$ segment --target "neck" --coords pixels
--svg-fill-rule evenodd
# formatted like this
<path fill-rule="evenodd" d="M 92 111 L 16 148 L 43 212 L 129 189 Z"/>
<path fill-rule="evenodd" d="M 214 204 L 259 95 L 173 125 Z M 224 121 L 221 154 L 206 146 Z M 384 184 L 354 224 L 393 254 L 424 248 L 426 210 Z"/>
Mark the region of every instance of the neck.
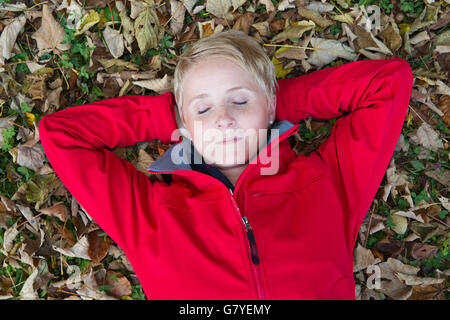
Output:
<path fill-rule="evenodd" d="M 222 168 L 218 167 L 219 171 L 227 177 L 234 186 L 236 186 L 236 183 L 238 179 L 241 174 L 245 169 L 248 165 L 249 164 L 242 164 L 244 165 L 240 165 L 232 167 L 226 168 Z"/>

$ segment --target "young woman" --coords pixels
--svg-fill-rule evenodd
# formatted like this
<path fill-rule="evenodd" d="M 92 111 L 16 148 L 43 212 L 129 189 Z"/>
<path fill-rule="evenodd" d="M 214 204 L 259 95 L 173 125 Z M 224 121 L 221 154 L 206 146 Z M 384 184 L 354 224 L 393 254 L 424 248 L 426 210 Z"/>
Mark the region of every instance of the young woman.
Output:
<path fill-rule="evenodd" d="M 41 141 L 49 162 L 70 193 L 107 234 L 122 248 L 133 266 L 148 299 L 355 299 L 355 284 L 352 271 L 352 254 L 359 228 L 372 202 L 393 154 L 406 115 L 413 82 L 412 72 L 407 62 L 400 58 L 354 62 L 313 72 L 302 76 L 277 81 L 272 63 L 256 40 L 239 31 L 229 30 L 199 40 L 183 54 L 175 70 L 174 91 L 155 96 L 125 96 L 69 108 L 44 116 L 39 123 Z M 110 149 L 156 139 L 174 144 L 147 169 L 150 174 L 164 174 L 168 179 L 153 182 L 130 163 L 117 157 Z M 339 117 L 333 127 L 331 136 L 310 156 L 297 155 L 292 149 L 288 138 L 297 132 L 299 122 L 308 117 L 326 119 Z"/>

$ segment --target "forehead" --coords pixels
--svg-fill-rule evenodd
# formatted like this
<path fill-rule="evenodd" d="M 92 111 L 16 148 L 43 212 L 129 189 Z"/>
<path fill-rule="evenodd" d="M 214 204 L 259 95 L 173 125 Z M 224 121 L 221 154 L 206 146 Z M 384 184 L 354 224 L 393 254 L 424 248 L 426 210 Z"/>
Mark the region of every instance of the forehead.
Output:
<path fill-rule="evenodd" d="M 245 88 L 251 91 L 257 91 L 259 86 L 258 85 L 251 74 L 234 62 L 228 59 L 215 57 L 213 58 L 208 58 L 192 66 L 187 72 L 184 79 L 183 91 L 183 95 L 187 103 L 195 96 L 205 97 L 216 93 L 231 93 L 238 90 L 235 88 Z"/>

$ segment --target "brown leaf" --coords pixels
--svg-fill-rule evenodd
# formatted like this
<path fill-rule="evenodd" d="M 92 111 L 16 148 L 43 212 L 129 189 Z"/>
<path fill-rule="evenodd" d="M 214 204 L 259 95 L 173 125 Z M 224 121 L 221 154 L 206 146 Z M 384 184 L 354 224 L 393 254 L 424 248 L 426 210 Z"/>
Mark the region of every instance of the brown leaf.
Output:
<path fill-rule="evenodd" d="M 278 33 L 283 30 L 285 24 L 285 20 L 283 19 L 281 20 L 275 20 L 271 23 L 270 24 L 270 28 L 273 32 L 274 33 Z M 260 32 L 263 36 L 265 35 Z M 255 25 L 254 27 L 256 28 Z M 259 32 L 259 29 L 258 30 Z"/>
<path fill-rule="evenodd" d="M 410 300 L 445 300 L 445 296 L 443 292 L 442 283 L 438 283 L 440 284 L 435 284 L 424 286 L 413 286 L 413 290 L 412 295 L 407 299 Z"/>
<path fill-rule="evenodd" d="M 301 8 L 298 8 L 298 14 L 301 16 L 311 20 L 323 28 L 325 28 L 333 24 L 334 23 L 330 20 L 322 16 L 317 12 L 303 7 L 299 7 Z"/>
<path fill-rule="evenodd" d="M 450 96 L 446 95 L 441 95 L 441 96 L 439 100 L 438 108 L 444 113 L 444 116 L 442 118 L 448 127 L 449 125 L 450 127 Z"/>
<path fill-rule="evenodd" d="M 58 218 L 62 221 L 64 222 L 67 220 L 68 214 L 68 210 L 66 206 L 61 204 L 56 204 L 50 207 L 40 209 L 40 212 L 49 216 L 54 216 Z"/>
<path fill-rule="evenodd" d="M 110 245 L 112 241 L 108 236 L 103 236 L 104 232 L 99 229 L 94 231 L 93 231 L 88 234 L 89 245 L 88 252 L 89 257 L 94 261 L 98 263 L 105 257 L 108 251 Z"/>
<path fill-rule="evenodd" d="M 20 144 L 17 150 L 17 163 L 22 166 L 26 167 L 32 170 L 37 171 L 44 165 L 45 155 L 40 146 L 40 144 L 34 144 L 31 148 L 24 145 Z"/>
<path fill-rule="evenodd" d="M 232 30 L 233 29 L 236 30 L 240 30 L 244 32 L 244 33 L 248 35 L 249 33 L 250 26 L 252 25 L 254 20 L 257 15 L 256 14 L 251 12 L 247 12 L 239 17 L 233 26 Z"/>
<path fill-rule="evenodd" d="M 434 256 L 438 251 L 438 247 L 426 244 L 418 243 L 413 243 L 413 244 L 411 248 L 411 256 L 415 259 L 427 259 Z"/>
<path fill-rule="evenodd" d="M 394 258 L 400 254 L 401 254 L 405 246 L 404 242 L 393 238 L 386 238 L 382 240 L 375 244 L 375 248 L 381 253 L 383 254 L 385 260 L 390 257 Z"/>
<path fill-rule="evenodd" d="M 400 35 L 399 30 L 397 26 L 394 21 L 391 21 L 387 27 L 380 33 L 381 38 L 382 38 L 389 49 L 393 52 L 397 51 L 401 46 L 402 44 L 402 39 Z"/>
<path fill-rule="evenodd" d="M 115 297 L 120 298 L 124 296 L 129 296 L 132 294 L 132 290 L 131 285 L 128 279 L 122 274 L 121 273 L 109 270 L 106 275 L 105 284 L 106 285 L 112 285 L 112 288 L 110 290 L 110 294 Z"/>
<path fill-rule="evenodd" d="M 70 49 L 70 44 L 63 44 L 65 32 L 59 22 L 55 20 L 47 4 L 44 4 L 42 10 L 42 21 L 41 26 L 31 37 L 36 40 L 39 51 L 39 57 L 50 50 L 56 51 L 59 50 L 63 51 Z"/>

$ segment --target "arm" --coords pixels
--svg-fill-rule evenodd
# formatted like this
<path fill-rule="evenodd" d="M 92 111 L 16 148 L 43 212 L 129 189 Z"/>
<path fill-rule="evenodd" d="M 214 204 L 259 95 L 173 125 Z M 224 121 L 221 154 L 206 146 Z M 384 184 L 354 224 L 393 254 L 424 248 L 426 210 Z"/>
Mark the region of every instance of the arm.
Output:
<path fill-rule="evenodd" d="M 128 96 L 108 99 L 80 106 L 71 107 L 43 117 L 39 123 L 39 133 L 44 151 L 53 169 L 71 194 L 107 234 L 123 249 L 132 249 L 136 246 L 144 231 L 155 229 L 155 220 L 153 206 L 152 182 L 144 173 L 140 172 L 129 162 L 120 158 L 110 149 L 132 145 L 138 142 L 159 139 L 164 143 L 168 143 L 172 132 L 176 127 L 171 93 L 167 92 L 158 96 Z"/>
<path fill-rule="evenodd" d="M 295 78 L 280 80 L 277 113 L 277 119 L 286 119 L 296 124 L 306 117 L 319 118 L 334 118 L 344 115 L 336 121 L 329 138 L 322 143 L 316 152 L 329 168 L 331 178 L 346 215 L 345 220 L 349 247 L 353 249 L 361 222 L 369 209 L 388 166 L 400 134 L 407 111 L 413 83 L 412 71 L 406 60 L 399 58 L 391 59 L 356 61 L 341 66 L 324 69 Z"/>

